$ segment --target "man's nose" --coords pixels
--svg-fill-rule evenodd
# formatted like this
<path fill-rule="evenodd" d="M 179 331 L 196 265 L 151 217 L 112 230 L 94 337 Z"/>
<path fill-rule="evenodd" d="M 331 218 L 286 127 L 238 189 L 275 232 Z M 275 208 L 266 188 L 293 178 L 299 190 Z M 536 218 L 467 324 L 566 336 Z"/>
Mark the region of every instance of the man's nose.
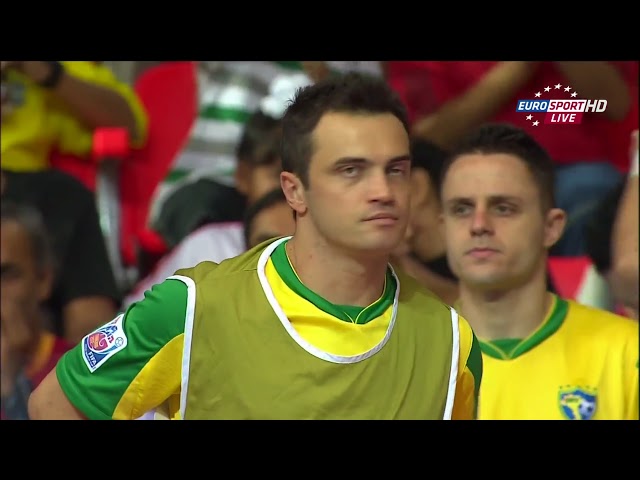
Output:
<path fill-rule="evenodd" d="M 492 226 L 490 218 L 485 209 L 476 209 L 473 215 L 471 222 L 471 233 L 475 235 L 480 235 L 488 233 L 492 231 Z"/>
<path fill-rule="evenodd" d="M 386 173 L 376 173 L 369 178 L 368 181 L 370 196 L 370 201 L 385 203 L 391 203 L 393 200 L 392 190 Z"/>

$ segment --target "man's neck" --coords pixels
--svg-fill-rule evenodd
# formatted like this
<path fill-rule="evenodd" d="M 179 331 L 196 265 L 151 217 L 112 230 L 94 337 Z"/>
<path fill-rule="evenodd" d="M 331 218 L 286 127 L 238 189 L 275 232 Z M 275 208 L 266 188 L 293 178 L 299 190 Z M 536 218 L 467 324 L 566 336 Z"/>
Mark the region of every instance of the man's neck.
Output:
<path fill-rule="evenodd" d="M 479 338 L 486 341 L 501 339 L 525 339 L 539 327 L 547 316 L 553 297 L 547 290 L 545 281 L 542 277 L 520 287 L 501 292 L 497 291 L 491 292 L 473 290 L 461 284 L 459 304 L 461 314 L 467 319 Z"/>
<path fill-rule="evenodd" d="M 309 238 L 297 232 L 295 236 L 287 242 L 286 248 L 288 257 L 299 278 L 305 286 L 326 300 L 337 305 L 348 305 L 365 307 L 376 301 L 383 293 L 388 261 L 388 256 L 374 258 L 366 256 L 358 258 L 330 245 L 322 239 L 316 238 Z"/>

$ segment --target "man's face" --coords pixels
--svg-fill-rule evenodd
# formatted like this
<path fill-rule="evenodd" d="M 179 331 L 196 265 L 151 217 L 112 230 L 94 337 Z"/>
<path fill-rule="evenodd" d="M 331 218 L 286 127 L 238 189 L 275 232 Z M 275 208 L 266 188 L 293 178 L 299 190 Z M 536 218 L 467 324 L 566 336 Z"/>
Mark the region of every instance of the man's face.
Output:
<path fill-rule="evenodd" d="M 410 151 L 408 135 L 400 121 L 391 114 L 364 114 L 328 113 L 322 117 L 312 135 L 313 151 L 309 168 L 309 184 L 307 189 L 298 185 L 297 203 L 300 223 L 299 228 L 305 223 L 321 241 L 361 254 L 389 254 L 403 239 L 408 219 L 410 184 Z"/>
<path fill-rule="evenodd" d="M 295 228 L 295 221 L 292 214 L 292 210 L 287 203 L 283 201 L 262 210 L 255 216 L 251 224 L 251 230 L 249 234 L 249 244 L 246 248 L 251 248 L 266 240 L 276 237 L 293 235 Z"/>
<path fill-rule="evenodd" d="M 8 316 L 14 317 L 29 318 L 33 317 L 39 306 L 50 294 L 52 275 L 50 271 L 45 271 L 37 265 L 34 257 L 30 240 L 24 229 L 17 223 L 13 221 L 3 221 L 1 228 L 0 255 L 1 273 L 1 314 L 3 319 Z"/>
<path fill-rule="evenodd" d="M 279 177 L 281 170 L 281 163 L 279 159 L 273 163 L 251 167 L 252 168 L 248 198 L 249 203 L 252 203 L 269 192 L 280 187 L 280 181 Z"/>
<path fill-rule="evenodd" d="M 440 201 L 434 183 L 426 170 L 415 166 L 412 170 L 412 177 L 411 182 L 412 186 L 411 203 L 410 228 L 407 229 L 407 242 L 410 250 L 419 258 L 424 261 L 431 261 L 443 255 L 444 249 L 443 233 L 440 224 Z"/>
<path fill-rule="evenodd" d="M 268 164 L 253 165 L 248 162 L 238 162 L 236 174 L 236 189 L 245 196 L 250 205 L 267 193 L 275 189 L 280 188 L 280 181 L 281 163 L 279 158 Z"/>
<path fill-rule="evenodd" d="M 543 213 L 539 190 L 533 176 L 524 162 L 512 155 L 500 154 L 468 154 L 460 157 L 451 165 L 443 184 L 442 195 L 443 217 L 448 258 L 452 270 L 460 279 L 463 284 L 478 289 L 503 289 L 512 288 L 530 281 L 536 273 L 545 268 L 546 250 L 558 240 L 564 226 L 564 213 L 556 208 Z"/>

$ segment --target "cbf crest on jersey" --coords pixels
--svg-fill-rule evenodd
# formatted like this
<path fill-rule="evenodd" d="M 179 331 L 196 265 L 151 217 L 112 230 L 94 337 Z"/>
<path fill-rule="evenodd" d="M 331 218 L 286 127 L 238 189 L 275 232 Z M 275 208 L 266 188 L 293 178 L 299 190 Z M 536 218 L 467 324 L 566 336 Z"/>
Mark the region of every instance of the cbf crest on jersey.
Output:
<path fill-rule="evenodd" d="M 92 373 L 94 372 L 111 357 L 126 347 L 127 343 L 127 338 L 123 329 L 124 313 L 114 319 L 83 338 L 82 343 L 82 348 L 83 358 L 87 366 Z"/>
<path fill-rule="evenodd" d="M 583 387 L 565 386 L 560 388 L 559 395 L 559 405 L 564 417 L 570 420 L 588 420 L 592 419 L 596 411 L 597 405 L 597 401 L 596 390 L 588 387 Z"/>

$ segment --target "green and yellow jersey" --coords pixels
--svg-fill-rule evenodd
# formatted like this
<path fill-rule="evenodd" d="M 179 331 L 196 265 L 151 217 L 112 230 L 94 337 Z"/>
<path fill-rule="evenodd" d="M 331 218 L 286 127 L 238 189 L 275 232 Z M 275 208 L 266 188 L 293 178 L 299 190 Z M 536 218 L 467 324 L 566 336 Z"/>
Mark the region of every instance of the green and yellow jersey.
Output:
<path fill-rule="evenodd" d="M 483 357 L 484 372 L 480 398 L 479 420 L 517 419 L 541 420 L 638 419 L 638 322 L 554 296 L 554 301 L 544 322 L 527 338 L 480 341 Z"/>
<path fill-rule="evenodd" d="M 188 281 L 174 275 L 145 294 L 145 299 L 130 306 L 124 314 L 87 337 L 61 360 L 56 370 L 61 387 L 75 407 L 91 419 L 181 418 L 185 378 L 185 351 L 191 344 L 186 335 L 194 307 Z M 392 268 L 388 270 L 383 294 L 366 308 L 333 304 L 307 289 L 299 279 L 286 254 L 284 241 L 275 246 L 262 268 L 258 266 L 258 275 L 264 277 L 269 287 L 264 292 L 287 333 L 301 347 L 299 355 L 310 354 L 336 364 L 351 359 L 367 361 L 386 345 L 393 332 L 398 299 L 399 281 Z M 474 419 L 476 414 L 478 394 L 482 377 L 482 357 L 479 344 L 468 323 L 451 309 L 451 324 L 455 331 L 449 386 L 445 418 Z M 239 295 L 243 292 L 232 291 L 229 295 Z"/>

